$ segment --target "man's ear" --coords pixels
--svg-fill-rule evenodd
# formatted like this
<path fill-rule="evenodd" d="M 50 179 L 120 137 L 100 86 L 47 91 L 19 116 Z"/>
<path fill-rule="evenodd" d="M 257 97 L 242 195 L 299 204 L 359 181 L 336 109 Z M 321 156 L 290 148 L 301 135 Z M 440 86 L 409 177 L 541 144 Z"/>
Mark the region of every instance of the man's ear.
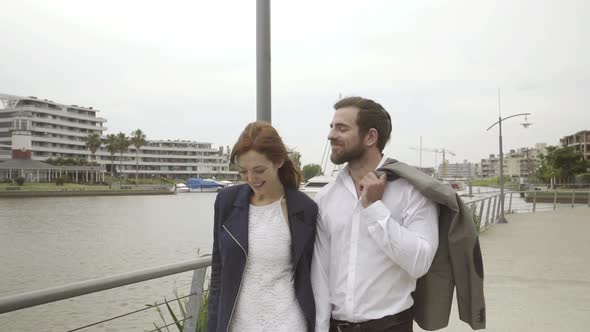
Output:
<path fill-rule="evenodd" d="M 378 131 L 374 128 L 370 128 L 365 136 L 365 144 L 368 146 L 372 146 L 377 144 L 378 140 Z"/>

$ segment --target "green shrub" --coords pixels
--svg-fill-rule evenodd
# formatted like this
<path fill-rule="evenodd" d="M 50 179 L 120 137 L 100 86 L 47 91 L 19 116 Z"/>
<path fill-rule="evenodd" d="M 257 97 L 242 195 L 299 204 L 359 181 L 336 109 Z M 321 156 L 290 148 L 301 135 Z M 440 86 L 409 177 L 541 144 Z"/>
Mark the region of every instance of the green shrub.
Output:
<path fill-rule="evenodd" d="M 16 179 L 16 183 L 20 186 L 22 186 L 25 182 L 25 178 L 21 177 L 19 177 Z"/>
<path fill-rule="evenodd" d="M 167 309 L 168 314 L 179 332 L 183 332 L 184 322 L 188 315 L 187 311 L 188 303 L 188 298 L 178 300 L 168 301 L 164 298 L 164 303 Z M 199 309 L 196 332 L 204 332 L 206 331 L 208 311 L 208 302 L 209 298 L 208 294 L 208 290 L 203 290 L 201 297 L 201 305 Z M 164 327 L 168 323 L 165 317 L 164 311 L 160 307 L 161 304 L 154 303 L 154 305 L 148 304 L 146 306 L 156 309 L 163 323 L 162 327 L 160 327 L 155 323 L 152 324 L 156 327 L 156 330 L 161 332 L 170 330 Z M 171 306 L 171 302 L 177 302 L 180 313 L 175 312 Z M 174 291 L 176 298 L 179 298 L 177 291 Z"/>
<path fill-rule="evenodd" d="M 65 183 L 65 181 L 63 177 L 59 177 L 61 178 L 57 178 L 55 183 L 56 183 L 57 186 L 63 186 Z"/>
<path fill-rule="evenodd" d="M 575 176 L 574 181 L 574 183 L 579 184 L 590 184 L 590 173 L 583 173 Z"/>

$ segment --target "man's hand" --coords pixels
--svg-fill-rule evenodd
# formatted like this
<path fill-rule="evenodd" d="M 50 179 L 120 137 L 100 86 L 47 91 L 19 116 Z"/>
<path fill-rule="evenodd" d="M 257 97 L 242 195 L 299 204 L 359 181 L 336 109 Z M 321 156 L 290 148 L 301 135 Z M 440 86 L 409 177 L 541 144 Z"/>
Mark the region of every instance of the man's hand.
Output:
<path fill-rule="evenodd" d="M 359 186 L 361 191 L 360 200 L 364 208 L 366 208 L 373 203 L 378 200 L 382 198 L 387 180 L 386 173 L 382 174 L 379 178 L 372 172 L 370 172 L 359 182 Z"/>

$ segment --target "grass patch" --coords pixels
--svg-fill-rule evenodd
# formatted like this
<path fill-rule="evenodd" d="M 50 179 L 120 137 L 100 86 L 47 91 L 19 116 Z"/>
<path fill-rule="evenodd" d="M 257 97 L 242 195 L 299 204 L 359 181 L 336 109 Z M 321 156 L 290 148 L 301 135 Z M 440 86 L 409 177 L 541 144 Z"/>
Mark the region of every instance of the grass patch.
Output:
<path fill-rule="evenodd" d="M 109 190 L 109 185 L 89 185 L 85 184 L 65 183 L 59 186 L 52 182 L 53 183 L 25 183 L 20 187 L 20 191 L 78 191 L 83 190 L 96 191 L 100 191 Z M 0 183 L 0 190 L 8 190 L 7 187 L 14 187 L 14 185 L 5 183 Z M 112 189 L 118 189 L 117 187 Z"/>

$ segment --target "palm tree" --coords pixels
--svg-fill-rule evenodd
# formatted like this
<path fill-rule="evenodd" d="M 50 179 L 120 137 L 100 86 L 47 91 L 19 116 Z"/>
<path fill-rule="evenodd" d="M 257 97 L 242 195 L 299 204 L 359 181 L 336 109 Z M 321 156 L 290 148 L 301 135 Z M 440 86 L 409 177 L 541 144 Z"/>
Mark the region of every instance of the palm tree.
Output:
<path fill-rule="evenodd" d="M 111 176 L 113 176 L 114 168 L 114 154 L 118 151 L 117 142 L 117 137 L 113 134 L 108 134 L 104 142 L 105 143 L 105 147 L 109 152 L 111 156 Z"/>
<path fill-rule="evenodd" d="M 116 136 L 116 144 L 117 150 L 120 154 L 120 169 L 122 173 L 122 169 L 123 153 L 127 151 L 130 144 L 129 138 L 127 137 L 125 133 L 121 132 L 119 132 Z"/>
<path fill-rule="evenodd" d="M 136 181 L 138 180 L 139 162 L 139 149 L 147 143 L 146 139 L 146 135 L 139 129 L 137 129 L 131 133 L 130 143 L 136 148 Z"/>
<path fill-rule="evenodd" d="M 91 155 L 91 161 L 95 161 L 96 159 L 95 154 L 98 149 L 99 149 L 102 143 L 99 135 L 95 133 L 93 133 L 88 135 L 85 139 L 86 146 L 89 151 L 90 151 Z"/>

